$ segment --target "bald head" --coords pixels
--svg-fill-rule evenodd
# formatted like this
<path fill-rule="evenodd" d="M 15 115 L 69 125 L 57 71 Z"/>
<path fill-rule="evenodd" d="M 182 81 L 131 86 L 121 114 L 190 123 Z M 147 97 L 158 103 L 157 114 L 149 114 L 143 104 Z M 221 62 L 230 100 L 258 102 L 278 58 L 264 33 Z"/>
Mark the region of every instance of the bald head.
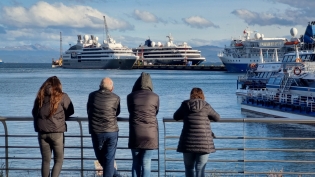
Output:
<path fill-rule="evenodd" d="M 103 78 L 100 84 L 100 88 L 102 89 L 105 89 L 111 91 L 113 90 L 113 82 L 110 78 L 106 77 L 107 78 Z"/>

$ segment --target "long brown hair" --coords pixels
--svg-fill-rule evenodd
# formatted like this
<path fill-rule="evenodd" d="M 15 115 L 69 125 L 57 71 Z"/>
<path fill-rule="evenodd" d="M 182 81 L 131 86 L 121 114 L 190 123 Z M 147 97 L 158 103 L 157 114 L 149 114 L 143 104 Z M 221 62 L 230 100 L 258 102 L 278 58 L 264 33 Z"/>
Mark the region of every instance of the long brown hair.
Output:
<path fill-rule="evenodd" d="M 198 88 L 193 88 L 191 91 L 190 95 L 190 99 L 200 99 L 205 100 L 205 97 L 203 92 L 202 89 Z"/>
<path fill-rule="evenodd" d="M 38 92 L 36 98 L 36 100 L 38 103 L 40 109 L 43 105 L 45 95 L 46 96 L 50 96 L 50 112 L 49 117 L 50 117 L 57 111 L 58 105 L 61 99 L 63 94 L 62 90 L 62 86 L 60 80 L 56 77 L 58 76 L 54 76 L 50 77 L 43 83 Z"/>

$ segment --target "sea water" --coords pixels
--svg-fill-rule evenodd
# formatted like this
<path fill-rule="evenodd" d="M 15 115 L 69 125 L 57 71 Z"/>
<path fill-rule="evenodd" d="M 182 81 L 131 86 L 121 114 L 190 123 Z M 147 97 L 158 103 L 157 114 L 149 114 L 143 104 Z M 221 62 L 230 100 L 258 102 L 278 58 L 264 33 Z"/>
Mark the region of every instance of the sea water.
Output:
<path fill-rule="evenodd" d="M 134 83 L 143 71 L 151 75 L 154 91 L 160 98 L 160 107 L 158 115 L 160 135 L 160 154 L 164 154 L 164 133 L 163 118 L 171 118 L 183 100 L 189 99 L 190 90 L 194 87 L 200 87 L 204 92 L 206 100 L 223 118 L 243 118 L 249 115 L 241 111 L 240 104 L 235 93 L 237 86 L 237 78 L 240 74 L 215 71 L 156 70 L 129 70 L 73 69 L 51 68 L 51 64 L 43 63 L 39 64 L 33 63 L 5 63 L 0 66 L 0 117 L 30 117 L 35 97 L 40 86 L 49 77 L 55 75 L 61 80 L 63 91 L 67 93 L 73 102 L 75 110 L 73 117 L 87 117 L 86 104 L 89 93 L 98 89 L 101 79 L 109 76 L 114 82 L 114 92 L 121 97 L 121 112 L 120 117 L 128 117 L 126 98 L 131 91 Z M 279 137 L 314 137 L 314 127 L 306 125 L 250 123 L 246 124 L 238 123 L 212 123 L 212 128 L 216 136 L 256 136 Z M 298 149 L 315 147 L 315 141 L 306 141 L 299 143 L 292 141 L 275 140 L 265 141 L 254 141 L 244 142 L 243 140 L 215 139 L 215 146 L 221 148 L 240 148 L 245 145 L 251 148 L 294 148 Z M 216 152 L 210 155 L 209 159 L 221 160 L 251 159 L 265 159 L 275 158 L 274 152 L 266 151 L 250 151 L 246 152 L 230 150 Z M 275 163 L 247 163 L 245 170 L 254 171 L 314 171 L 314 165 L 287 163 L 279 165 Z M 35 134 L 32 122 L 7 122 L 9 134 Z M 243 162 L 228 163 L 212 162 L 207 164 L 207 170 L 230 171 L 243 171 Z M 278 151 L 276 159 L 285 160 L 315 160 L 314 153 L 288 152 Z M 18 149 L 10 149 L 9 156 L 36 157 L 40 157 L 39 149 L 33 148 L 26 152 Z M 17 168 L 40 167 L 40 160 L 30 163 L 26 160 L 10 160 L 10 167 Z M 26 144 L 38 146 L 37 138 L 16 138 L 10 141 L 8 145 L 22 145 Z M 166 128 L 166 132 L 175 135 L 180 135 L 182 123 L 169 123 Z M 69 122 L 67 135 L 78 134 L 79 130 L 77 122 Z M 165 166 L 169 169 L 184 169 L 183 162 L 168 162 Z M 79 155 L 81 151 L 65 148 L 65 157 L 74 157 Z M 132 157 L 129 150 L 118 150 L 116 158 Z M 128 135 L 128 123 L 119 123 L 120 134 Z M 70 138 L 65 141 L 66 146 L 74 146 L 79 144 L 79 139 Z M 70 160 L 65 160 L 63 168 L 71 168 L 80 164 Z M 165 153 L 171 158 L 182 158 L 182 154 L 173 151 Z M 119 169 L 130 169 L 132 164 L 118 161 Z M 89 149 L 84 153 L 84 158 L 95 158 L 93 150 Z M 176 147 L 179 139 L 167 140 L 167 146 Z M 128 139 L 120 139 L 118 146 L 126 146 Z M 75 172 L 63 172 L 63 176 L 77 176 Z M 91 146 L 90 138 L 84 138 L 84 145 Z M 89 164 L 85 164 L 85 168 L 93 169 L 94 165 L 92 160 Z M 83 126 L 84 135 L 88 135 L 87 122 Z M 39 171 L 35 172 L 29 172 L 30 176 L 39 175 Z M 4 138 L 0 138 L 0 145 L 4 146 Z M 164 170 L 163 162 L 160 166 L 160 171 Z M 5 132 L 0 126 L 0 133 Z M 161 160 L 165 157 L 160 155 Z M 155 169 L 157 164 L 153 163 Z"/>

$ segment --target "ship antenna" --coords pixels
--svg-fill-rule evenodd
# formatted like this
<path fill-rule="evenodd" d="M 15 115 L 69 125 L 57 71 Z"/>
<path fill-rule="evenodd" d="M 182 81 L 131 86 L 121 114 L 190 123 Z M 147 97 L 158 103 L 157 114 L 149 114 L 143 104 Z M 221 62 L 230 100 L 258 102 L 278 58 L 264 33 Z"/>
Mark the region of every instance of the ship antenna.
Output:
<path fill-rule="evenodd" d="M 106 33 L 106 40 L 108 44 L 109 42 L 109 38 L 108 29 L 105 16 L 103 16 L 104 20 L 104 24 Z"/>
<path fill-rule="evenodd" d="M 62 34 L 60 31 L 60 55 L 59 62 L 59 66 L 62 66 L 63 61 L 62 50 Z"/>
<path fill-rule="evenodd" d="M 60 31 L 60 59 L 62 59 L 62 33 Z"/>

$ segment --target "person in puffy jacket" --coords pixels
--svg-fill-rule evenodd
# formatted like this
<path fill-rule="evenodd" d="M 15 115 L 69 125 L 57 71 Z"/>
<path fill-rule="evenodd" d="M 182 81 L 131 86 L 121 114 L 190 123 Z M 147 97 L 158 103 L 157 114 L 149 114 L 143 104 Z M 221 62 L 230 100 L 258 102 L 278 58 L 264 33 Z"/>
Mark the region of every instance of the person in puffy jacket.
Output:
<path fill-rule="evenodd" d="M 127 97 L 127 105 L 129 113 L 129 139 L 128 146 L 131 150 L 133 159 L 132 170 L 132 177 L 149 177 L 151 172 L 151 160 L 152 154 L 154 149 L 158 149 L 158 124 L 156 116 L 157 116 L 159 109 L 159 96 L 153 92 L 153 86 L 150 74 L 142 72 L 140 77 L 136 81 L 133 87 L 132 92 Z"/>
<path fill-rule="evenodd" d="M 173 117 L 176 120 L 183 120 L 183 126 L 178 145 L 177 152 L 183 153 L 186 177 L 194 177 L 194 167 L 196 171 L 196 177 L 203 177 L 206 175 L 204 173 L 207 161 L 210 153 L 215 152 L 214 142 L 213 141 L 214 135 L 211 130 L 210 120 L 219 121 L 220 115 L 205 101 L 205 97 L 202 90 L 199 88 L 193 88 L 191 91 L 189 100 L 185 100 L 174 114 Z"/>
<path fill-rule="evenodd" d="M 52 76 L 47 79 L 42 85 L 39 90 L 36 97 L 32 111 L 32 113 L 34 120 L 34 127 L 36 132 L 38 132 L 38 139 L 42 158 L 41 173 L 42 177 L 58 177 L 61 171 L 62 166 L 64 157 L 64 132 L 67 131 L 66 121 L 74 112 L 74 108 L 72 103 L 69 97 L 66 93 L 62 92 L 62 86 L 60 80 L 56 76 Z M 50 174 L 50 164 L 52 152 L 53 150 L 54 156 L 54 164 Z"/>
<path fill-rule="evenodd" d="M 116 177 L 120 176 L 114 166 L 115 155 L 117 146 L 118 138 L 118 132 L 119 130 L 117 122 L 117 117 L 120 113 L 120 97 L 113 92 L 114 87 L 113 82 L 110 78 L 107 77 L 102 79 L 98 90 L 94 91 L 89 94 L 87 105 L 87 109 L 89 128 L 89 132 L 91 135 L 93 146 L 96 157 L 103 168 L 103 177 Z"/>

